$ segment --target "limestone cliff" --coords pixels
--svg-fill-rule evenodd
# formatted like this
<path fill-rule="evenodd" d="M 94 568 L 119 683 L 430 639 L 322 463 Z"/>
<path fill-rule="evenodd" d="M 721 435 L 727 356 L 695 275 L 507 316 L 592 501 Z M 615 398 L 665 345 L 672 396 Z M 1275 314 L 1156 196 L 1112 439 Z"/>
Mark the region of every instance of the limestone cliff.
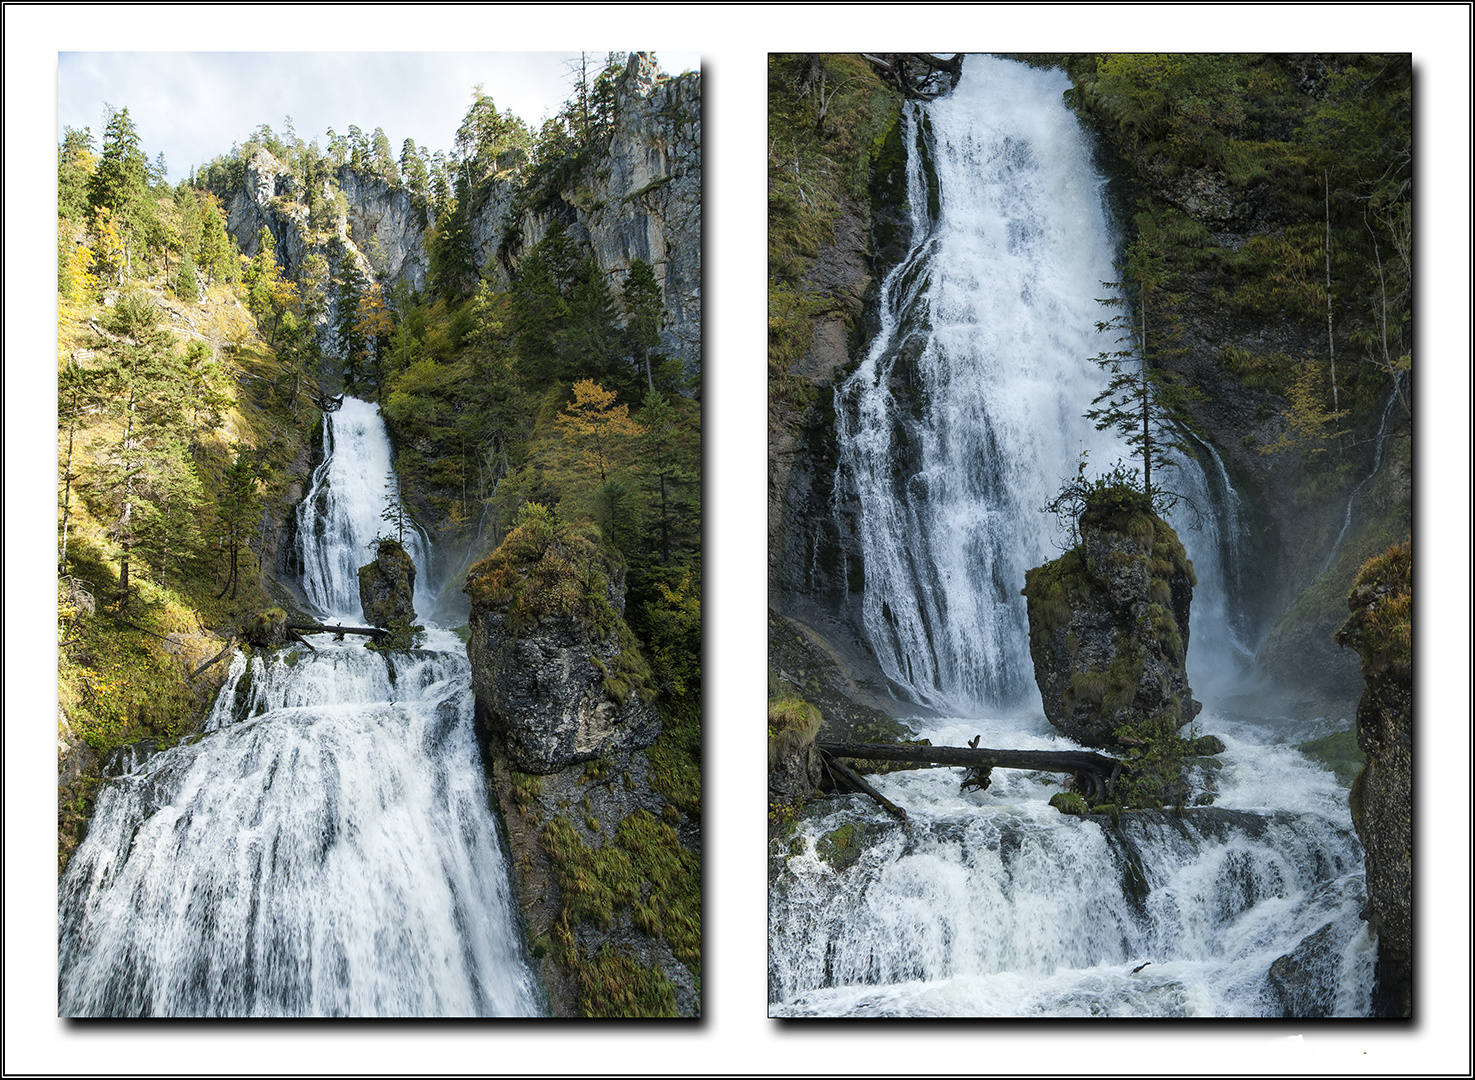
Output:
<path fill-rule="evenodd" d="M 1351 615 L 1337 635 L 1337 644 L 1357 650 L 1366 687 L 1357 709 L 1357 741 L 1369 760 L 1352 785 L 1353 823 L 1365 849 L 1368 919 L 1379 938 L 1373 1009 L 1379 1016 L 1411 1016 L 1413 988 L 1412 807 L 1413 715 L 1411 589 L 1411 544 L 1406 542 L 1365 563 L 1347 600 Z"/>
<path fill-rule="evenodd" d="M 663 351 L 680 358 L 693 376 L 701 371 L 701 230 L 702 184 L 701 76 L 695 73 L 672 77 L 661 73 L 649 53 L 634 53 L 616 90 L 612 134 L 593 169 L 574 177 L 563 190 L 547 193 L 536 212 L 525 197 L 523 169 L 509 168 L 488 181 L 469 227 L 477 270 L 499 287 L 507 287 L 523 253 L 538 242 L 557 213 L 574 239 L 589 250 L 617 290 L 634 259 L 649 262 L 662 289 L 666 309 L 660 331 Z M 270 152 L 260 148 L 247 162 L 241 184 L 227 200 L 228 229 L 245 255 L 256 253 L 259 230 L 267 227 L 276 242 L 278 259 L 290 277 L 301 278 L 310 255 L 321 255 L 330 274 L 337 275 L 345 259 L 388 294 L 399 284 L 424 292 L 429 274 L 428 236 L 436 224 L 432 213 L 419 209 L 408 191 L 367 172 L 343 165 L 324 186 L 324 195 L 336 205 L 330 226 L 311 226 L 300 183 Z M 335 313 L 330 294 L 316 320 L 319 343 L 330 356 L 338 350 L 330 331 Z"/>

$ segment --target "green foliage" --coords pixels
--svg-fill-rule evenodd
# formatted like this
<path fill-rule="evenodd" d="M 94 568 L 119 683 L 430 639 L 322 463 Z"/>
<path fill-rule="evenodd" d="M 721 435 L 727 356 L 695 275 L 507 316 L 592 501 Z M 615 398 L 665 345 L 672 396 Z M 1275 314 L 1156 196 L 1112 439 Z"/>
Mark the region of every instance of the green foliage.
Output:
<path fill-rule="evenodd" d="M 1191 446 L 1181 432 L 1193 423 L 1187 405 L 1203 397 L 1167 366 L 1181 353 L 1182 331 L 1174 310 L 1179 298 L 1164 291 L 1168 276 L 1162 254 L 1140 240 L 1130 246 L 1121 265 L 1122 281 L 1106 284 L 1121 294 L 1098 301 L 1104 305 L 1125 309 L 1122 314 L 1098 325 L 1098 331 L 1115 334 L 1119 347 L 1092 358 L 1112 375 L 1105 389 L 1092 400 L 1095 407 L 1083 414 L 1100 430 L 1113 429 L 1123 436 L 1142 468 L 1142 489 L 1155 513 L 1171 509 L 1182 497 L 1152 480 L 1154 471 L 1175 465 L 1172 454 L 1190 452 Z"/>
<path fill-rule="evenodd" d="M 1411 541 L 1404 541 L 1369 559 L 1360 570 L 1346 602 L 1352 613 L 1337 634 L 1338 644 L 1355 646 L 1361 657 L 1364 674 L 1389 673 L 1406 683 L 1412 679 L 1412 560 Z"/>

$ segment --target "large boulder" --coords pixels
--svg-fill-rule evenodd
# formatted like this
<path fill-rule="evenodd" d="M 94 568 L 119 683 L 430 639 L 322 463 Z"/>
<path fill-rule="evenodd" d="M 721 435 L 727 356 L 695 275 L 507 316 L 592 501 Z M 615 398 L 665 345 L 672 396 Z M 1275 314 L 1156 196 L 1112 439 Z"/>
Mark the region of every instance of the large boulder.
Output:
<path fill-rule="evenodd" d="M 386 628 L 411 624 L 415 618 L 413 599 L 416 570 L 412 558 L 400 543 L 393 539 L 379 539 L 374 561 L 358 569 L 360 599 L 365 619 L 371 626 Z"/>
<path fill-rule="evenodd" d="M 1130 488 L 1113 486 L 1096 490 L 1087 500 L 1079 521 L 1081 542 L 1058 559 L 1027 573 L 1025 590 L 1035 674 L 1049 722 L 1082 745 L 1098 747 L 1137 746 L 1173 733 L 1196 716 L 1202 705 L 1193 699 L 1185 670 L 1194 571 L 1174 530 L 1153 512 L 1147 499 Z"/>
<path fill-rule="evenodd" d="M 1351 798 L 1354 825 L 1364 848 L 1369 921 L 1379 938 L 1373 1008 L 1379 1016 L 1412 1016 L 1412 821 L 1412 731 L 1411 546 L 1407 541 L 1368 561 L 1361 570 L 1347 601 L 1351 615 L 1335 637 L 1339 645 L 1353 647 L 1360 656 L 1365 688 L 1357 709 L 1357 740 L 1368 761 L 1353 783 Z"/>
<path fill-rule="evenodd" d="M 526 773 L 547 774 L 621 750 L 648 747 L 661 731 L 650 672 L 623 618 L 623 583 L 593 543 L 539 505 L 531 502 L 519 514 L 517 525 L 493 554 L 471 569 L 466 588 L 472 600 L 468 649 L 476 700 L 488 729 L 501 743 L 513 768 Z"/>

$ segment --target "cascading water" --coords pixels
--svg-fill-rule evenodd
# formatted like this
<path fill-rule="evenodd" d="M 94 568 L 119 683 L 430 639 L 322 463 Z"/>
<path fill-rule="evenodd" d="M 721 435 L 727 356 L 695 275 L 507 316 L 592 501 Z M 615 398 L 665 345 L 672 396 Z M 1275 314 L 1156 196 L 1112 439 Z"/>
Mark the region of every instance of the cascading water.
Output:
<path fill-rule="evenodd" d="M 430 626 L 421 649 L 383 654 L 328 636 L 249 660 L 239 652 L 200 739 L 158 754 L 102 789 L 86 839 L 74 854 L 60 887 L 59 1012 L 66 1016 L 430 1016 L 535 1015 L 541 1004 L 523 958 L 514 902 L 475 739 L 469 664 L 456 635 Z M 307 501 L 324 520 L 304 520 L 305 589 L 325 616 L 361 621 L 354 563 L 373 557 L 366 545 L 381 526 L 390 448 L 374 406 L 347 398 L 325 421 L 325 461 Z M 406 539 L 423 571 L 423 546 Z"/>
<path fill-rule="evenodd" d="M 298 509 L 298 535 L 303 564 L 303 586 L 307 599 L 327 619 L 356 619 L 361 616 L 357 568 L 373 558 L 373 541 L 377 536 L 397 533 L 385 512 L 399 501 L 399 492 L 388 443 L 376 405 L 346 396 L 338 409 L 324 416 L 324 460 L 315 472 L 309 492 Z M 429 579 L 428 546 L 416 528 L 407 530 L 403 542 L 417 567 L 415 609 L 424 614 L 433 600 Z"/>
<path fill-rule="evenodd" d="M 989 790 L 962 795 L 955 770 L 894 773 L 874 783 L 911 815 L 906 827 L 859 803 L 808 817 L 773 852 L 770 900 L 770 1006 L 773 1015 L 1365 1015 L 1375 945 L 1358 913 L 1364 900 L 1361 849 L 1351 828 L 1345 788 L 1259 725 L 1233 723 L 1203 714 L 1229 748 L 1217 760 L 1215 806 L 1183 816 L 1133 811 L 1112 822 L 1066 817 L 1047 805 L 1060 777 L 996 770 Z M 1095 332 L 1116 245 L 1086 138 L 1062 99 L 1066 76 L 999 59 L 969 56 L 955 92 L 905 114 L 912 251 L 882 283 L 880 334 L 835 401 L 840 454 L 835 490 L 859 506 L 866 628 L 886 676 L 936 712 L 969 719 L 917 721 L 918 733 L 939 745 L 1076 750 L 1044 721 L 1034 689 L 1022 590 L 1025 570 L 1058 555 L 1055 522 L 1041 510 L 1085 454 L 1096 470 L 1129 456 L 1119 440 L 1081 417 L 1105 381 L 1092 357 L 1106 348 Z M 1197 571 L 1189 671 L 1230 669 L 1245 652 L 1232 598 L 1242 526 L 1236 496 L 1211 447 L 1179 462 L 1180 484 L 1211 520 L 1201 531 L 1175 521 Z M 864 840 L 852 865 L 835 855 L 858 827 Z"/>
<path fill-rule="evenodd" d="M 1117 245 L 1086 136 L 1059 96 L 1069 84 L 1062 74 L 975 56 L 955 93 L 905 115 L 912 250 L 882 283 L 880 330 L 864 360 L 836 396 L 837 431 L 841 450 L 835 491 L 853 496 L 860 508 L 859 532 L 865 569 L 863 608 L 871 640 L 885 674 L 924 705 L 961 712 L 1016 706 L 1035 700 L 1022 589 L 1026 570 L 1058 555 L 1056 523 L 1040 509 L 1077 470 L 1082 453 L 1100 471 L 1131 454 L 1114 431 L 1100 432 L 1082 415 L 1106 380 L 1092 357 L 1113 346 L 1096 334 Z M 1224 608 L 1219 536 L 1180 530 L 1201 582 L 1195 609 Z M 1177 469 L 1191 497 L 1212 491 L 1197 460 L 1183 459 Z M 1224 643 L 1225 622 L 1198 617 L 1192 632 L 1210 646 Z M 1236 513 L 1231 502 L 1214 506 L 1222 519 Z"/>

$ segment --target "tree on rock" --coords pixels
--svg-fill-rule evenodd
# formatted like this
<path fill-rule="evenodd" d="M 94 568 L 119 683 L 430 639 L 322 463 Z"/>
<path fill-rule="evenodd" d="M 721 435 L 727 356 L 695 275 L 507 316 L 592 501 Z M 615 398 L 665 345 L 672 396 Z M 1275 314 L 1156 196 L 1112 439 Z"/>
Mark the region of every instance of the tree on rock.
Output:
<path fill-rule="evenodd" d="M 1187 405 L 1202 396 L 1163 365 L 1182 351 L 1182 332 L 1174 310 L 1179 298 L 1165 290 L 1168 274 L 1164 259 L 1140 240 L 1128 249 L 1120 282 L 1104 283 L 1119 291 L 1118 295 L 1097 301 L 1122 312 L 1097 326 L 1098 332 L 1116 333 L 1119 348 L 1100 353 L 1092 359 L 1112 374 L 1107 386 L 1092 402 L 1096 407 L 1083 414 L 1100 430 L 1113 429 L 1122 435 L 1142 468 L 1142 492 L 1149 498 L 1153 512 L 1164 512 L 1178 503 L 1182 497 L 1154 482 L 1154 472 L 1175 464 L 1173 452 L 1187 453 L 1191 448 L 1182 431 L 1192 422 Z"/>

